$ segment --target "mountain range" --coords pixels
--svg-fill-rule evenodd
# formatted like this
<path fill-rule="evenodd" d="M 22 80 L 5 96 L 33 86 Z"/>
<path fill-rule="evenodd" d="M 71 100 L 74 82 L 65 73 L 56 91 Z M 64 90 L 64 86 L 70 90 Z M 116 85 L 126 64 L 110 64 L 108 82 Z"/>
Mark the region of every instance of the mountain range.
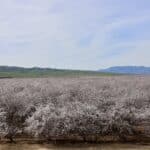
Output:
<path fill-rule="evenodd" d="M 114 75 L 111 73 L 103 73 L 96 71 L 90 71 L 86 70 L 88 71 L 81 70 L 61 69 L 45 68 L 36 67 L 30 68 L 19 67 L 11 66 L 0 66 L 0 79 L 5 78 L 9 78 L 26 77 L 61 77 L 70 76 L 68 77 L 77 76 L 99 76 Z"/>
<path fill-rule="evenodd" d="M 150 67 L 138 66 L 115 66 L 113 67 L 108 68 L 106 69 L 102 69 L 98 71 L 100 72 L 111 73 L 126 74 L 130 74 L 145 75 L 150 75 Z"/>
<path fill-rule="evenodd" d="M 30 68 L 7 66 L 0 66 L 0 78 L 4 78 L 9 77 L 7 78 L 14 77 L 44 77 L 55 76 L 53 77 L 60 76 L 91 76 L 112 75 L 127 74 L 144 75 L 150 75 L 150 67 L 138 66 L 119 66 L 111 67 L 106 69 L 102 69 L 97 71 L 93 71 L 75 70 L 56 69 L 50 68 L 44 68 L 36 67 Z"/>

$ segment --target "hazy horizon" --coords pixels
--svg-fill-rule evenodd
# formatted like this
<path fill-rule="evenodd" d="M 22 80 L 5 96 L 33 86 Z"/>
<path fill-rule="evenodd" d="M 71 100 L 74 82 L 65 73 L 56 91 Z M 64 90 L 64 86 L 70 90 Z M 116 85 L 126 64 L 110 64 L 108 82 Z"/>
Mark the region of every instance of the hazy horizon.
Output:
<path fill-rule="evenodd" d="M 135 67 L 139 68 L 142 67 L 146 68 L 150 68 L 150 66 L 136 66 L 132 65 L 128 66 L 120 66 L 122 65 L 118 66 L 120 65 L 116 66 L 112 66 L 100 68 L 94 69 L 96 70 L 90 69 L 92 70 L 88 69 L 80 69 L 66 68 L 57 68 L 45 67 L 33 66 L 27 67 L 23 66 L 19 66 L 5 65 L 0 65 L 0 67 L 13 67 L 22 68 L 29 69 L 36 68 L 45 69 L 49 69 L 64 70 L 73 70 L 88 71 L 102 71 L 103 69 L 106 70 L 104 69 L 108 70 L 107 69 L 115 68 L 119 68 L 119 67 L 123 68 L 126 67 L 124 68 L 128 67 L 132 67 L 137 68 Z"/>
<path fill-rule="evenodd" d="M 0 60 L 0 66 L 11 66 L 32 67 L 36 66 L 41 67 L 64 69 L 93 70 L 107 68 L 113 66 L 150 66 L 150 27 L 150 1 L 146 0 L 128 0 L 124 1 L 120 0 L 63 0 L 17 0 L 1 0 L 0 3 Z"/>

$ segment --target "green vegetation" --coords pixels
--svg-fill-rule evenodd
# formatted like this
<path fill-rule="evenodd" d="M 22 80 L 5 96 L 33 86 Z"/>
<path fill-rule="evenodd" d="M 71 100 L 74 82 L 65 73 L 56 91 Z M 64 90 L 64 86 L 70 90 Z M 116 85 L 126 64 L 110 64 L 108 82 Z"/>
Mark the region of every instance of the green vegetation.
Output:
<path fill-rule="evenodd" d="M 0 78 L 7 78 L 30 77 L 61 77 L 70 76 L 68 77 L 73 76 L 73 77 L 76 76 L 108 76 L 115 75 L 117 74 L 109 73 L 102 73 L 94 71 L 89 71 L 73 70 L 64 70 L 58 69 L 42 68 L 29 68 L 13 67 L 1 66 L 0 69 Z"/>

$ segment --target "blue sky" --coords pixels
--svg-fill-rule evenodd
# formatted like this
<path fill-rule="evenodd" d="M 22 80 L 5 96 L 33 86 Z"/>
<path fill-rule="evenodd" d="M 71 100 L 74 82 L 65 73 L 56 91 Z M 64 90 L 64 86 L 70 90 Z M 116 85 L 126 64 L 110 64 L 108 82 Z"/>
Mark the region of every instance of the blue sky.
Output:
<path fill-rule="evenodd" d="M 93 70 L 112 66 L 131 65 L 150 66 L 150 0 L 0 0 L 0 65 L 8 65 L 30 67 L 34 66 L 70 69 L 82 69 Z"/>

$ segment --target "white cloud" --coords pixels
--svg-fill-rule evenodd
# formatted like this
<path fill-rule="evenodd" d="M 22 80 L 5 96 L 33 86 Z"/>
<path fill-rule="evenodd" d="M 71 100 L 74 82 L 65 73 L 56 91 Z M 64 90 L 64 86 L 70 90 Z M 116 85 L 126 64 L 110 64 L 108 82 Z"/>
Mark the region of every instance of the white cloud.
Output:
<path fill-rule="evenodd" d="M 138 43 L 136 38 L 131 41 L 125 40 L 113 41 L 113 32 L 117 32 L 125 30 L 129 32 L 127 29 L 139 25 L 144 32 L 145 30 L 149 31 L 149 28 L 144 29 L 142 25 L 147 22 L 150 22 L 149 10 L 147 7 L 147 2 L 144 0 L 143 3 L 137 2 L 136 8 L 134 5 L 135 0 L 129 3 L 129 1 L 113 0 L 76 0 L 78 1 L 70 0 L 21 0 L 1 0 L 0 5 L 0 64 L 23 66 L 45 66 L 61 68 L 90 69 L 98 69 L 104 66 L 127 64 L 132 61 L 124 58 L 129 55 L 134 55 L 135 51 L 147 59 L 135 59 L 134 64 L 149 65 L 148 58 L 143 55 L 150 56 L 148 52 L 149 46 L 146 46 L 142 55 L 139 49 L 142 48 L 139 44 L 139 40 L 143 42 L 150 39 L 149 35 L 143 36 L 139 34 Z M 88 41 L 86 41 L 87 37 L 92 38 Z M 84 40 L 84 46 L 81 46 Z M 126 51 L 122 51 L 122 49 L 127 49 Z M 111 55 L 116 53 L 116 55 L 111 56 Z M 121 52 L 118 53 L 119 48 Z"/>

